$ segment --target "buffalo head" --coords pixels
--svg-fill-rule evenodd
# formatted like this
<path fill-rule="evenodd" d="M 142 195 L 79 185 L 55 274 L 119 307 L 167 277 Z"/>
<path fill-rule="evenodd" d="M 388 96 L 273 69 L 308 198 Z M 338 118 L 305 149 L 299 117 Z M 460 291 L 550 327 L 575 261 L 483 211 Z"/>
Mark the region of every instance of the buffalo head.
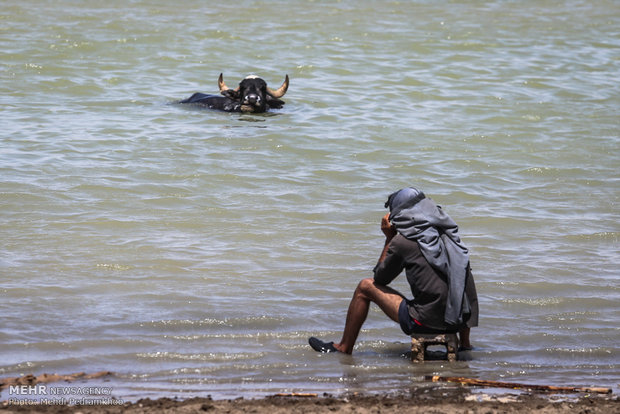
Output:
<path fill-rule="evenodd" d="M 286 92 L 289 85 L 289 79 L 287 74 L 285 77 L 284 83 L 276 90 L 269 88 L 264 80 L 256 76 L 249 76 L 242 80 L 237 88 L 233 90 L 226 86 L 223 79 L 223 74 L 220 74 L 218 81 L 219 88 L 222 95 L 232 100 L 236 101 L 240 104 L 239 109 L 242 112 L 264 112 L 271 108 L 280 108 L 286 103 L 280 99 Z"/>

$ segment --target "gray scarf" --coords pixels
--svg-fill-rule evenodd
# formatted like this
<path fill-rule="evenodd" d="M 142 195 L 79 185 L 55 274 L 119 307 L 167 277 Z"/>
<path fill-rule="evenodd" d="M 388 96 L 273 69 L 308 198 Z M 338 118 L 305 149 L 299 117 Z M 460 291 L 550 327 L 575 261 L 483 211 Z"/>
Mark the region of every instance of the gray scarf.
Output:
<path fill-rule="evenodd" d="M 409 239 L 417 242 L 423 255 L 432 267 L 447 277 L 448 281 L 448 299 L 444 319 L 445 323 L 451 326 L 463 324 L 463 314 L 470 313 L 470 306 L 465 294 L 465 285 L 469 261 L 468 250 L 461 241 L 458 232 L 458 226 L 442 209 L 420 191 L 414 188 L 406 188 L 394 193 L 389 197 L 386 206 L 390 208 L 390 219 L 400 234 Z"/>

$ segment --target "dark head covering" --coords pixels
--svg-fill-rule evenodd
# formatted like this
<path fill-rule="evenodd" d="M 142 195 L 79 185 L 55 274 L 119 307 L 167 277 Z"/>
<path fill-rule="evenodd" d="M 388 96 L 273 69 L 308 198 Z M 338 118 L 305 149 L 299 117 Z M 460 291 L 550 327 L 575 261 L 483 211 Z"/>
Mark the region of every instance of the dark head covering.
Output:
<path fill-rule="evenodd" d="M 391 194 L 383 207 L 389 208 L 391 213 L 396 209 L 399 210 L 404 208 L 411 207 L 421 200 L 425 198 L 424 193 L 412 187 L 408 187 L 400 190 Z"/>
<path fill-rule="evenodd" d="M 465 296 L 465 284 L 469 262 L 468 250 L 461 241 L 458 232 L 458 226 L 443 210 L 430 199 L 425 197 L 424 193 L 412 187 L 408 187 L 391 194 L 385 204 L 390 210 L 389 218 L 398 232 L 406 238 L 417 242 L 424 256 L 431 266 L 448 278 L 448 298 L 444 319 L 447 325 L 457 326 L 463 324 L 463 315 L 470 312 L 469 304 Z"/>

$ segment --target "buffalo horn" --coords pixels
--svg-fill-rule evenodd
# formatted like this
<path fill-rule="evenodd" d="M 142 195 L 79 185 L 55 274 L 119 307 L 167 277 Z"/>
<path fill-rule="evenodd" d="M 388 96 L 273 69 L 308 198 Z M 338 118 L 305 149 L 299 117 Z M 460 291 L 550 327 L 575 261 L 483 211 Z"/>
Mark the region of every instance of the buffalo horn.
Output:
<path fill-rule="evenodd" d="M 218 85 L 220 92 L 222 92 L 230 89 L 225 83 L 223 79 L 223 74 L 221 73 L 218 79 Z M 237 91 L 239 90 L 239 86 L 238 88 L 234 90 Z"/>
<path fill-rule="evenodd" d="M 277 99 L 277 98 L 281 98 L 287 91 L 289 84 L 289 78 L 286 74 L 284 83 L 276 90 L 273 90 L 268 87 L 267 88 L 267 92 L 273 97 Z"/>

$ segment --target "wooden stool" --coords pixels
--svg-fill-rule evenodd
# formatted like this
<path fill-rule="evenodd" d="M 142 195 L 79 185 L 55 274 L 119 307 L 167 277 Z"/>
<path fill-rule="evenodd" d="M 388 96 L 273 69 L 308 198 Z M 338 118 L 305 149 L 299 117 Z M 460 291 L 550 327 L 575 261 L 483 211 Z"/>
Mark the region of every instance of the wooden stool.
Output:
<path fill-rule="evenodd" d="M 456 355 L 458 348 L 458 339 L 456 333 L 432 334 L 416 334 L 411 335 L 412 341 L 412 351 L 411 360 L 417 362 L 423 362 L 425 358 L 425 352 L 428 345 L 445 345 L 447 350 L 447 360 L 451 362 L 456 361 Z"/>

